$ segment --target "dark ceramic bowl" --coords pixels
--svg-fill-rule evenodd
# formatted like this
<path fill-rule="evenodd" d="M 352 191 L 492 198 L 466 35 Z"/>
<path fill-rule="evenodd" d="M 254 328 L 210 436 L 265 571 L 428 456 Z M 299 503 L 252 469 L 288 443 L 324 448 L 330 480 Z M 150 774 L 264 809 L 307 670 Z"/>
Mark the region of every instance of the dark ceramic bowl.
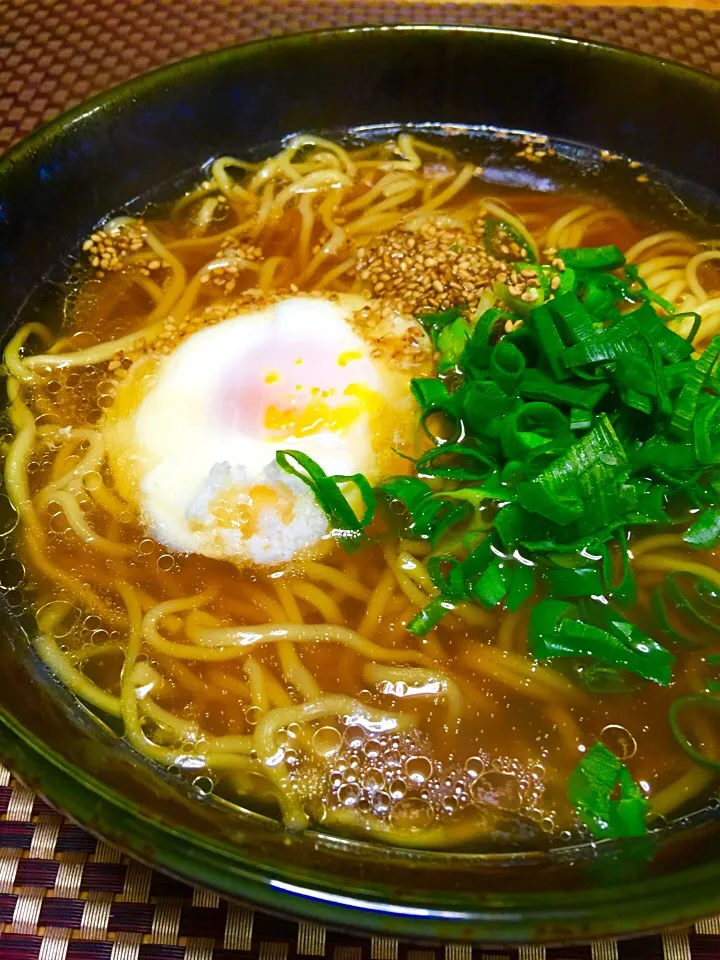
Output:
<path fill-rule="evenodd" d="M 291 37 L 227 50 L 176 64 L 124 85 L 67 114 L 31 136 L 0 163 L 0 316 L 8 331 L 24 302 L 101 218 L 163 182 L 174 181 L 212 155 L 232 150 L 240 154 L 299 130 L 333 130 L 373 124 L 470 124 L 531 131 L 632 156 L 667 173 L 672 190 L 707 217 L 717 212 L 720 147 L 720 82 L 682 67 L 591 43 L 493 29 L 391 28 L 356 29 Z M 631 845 L 582 848 L 550 855 L 495 856 L 421 853 L 347 842 L 314 834 L 291 835 L 267 820 L 197 796 L 143 762 L 59 685 L 31 653 L 20 621 L 5 604 L 0 641 L 0 755 L 31 786 L 86 827 L 154 866 L 232 897 L 329 924 L 418 939 L 554 942 L 623 934 L 689 920 L 720 909 L 720 824 L 711 809 L 660 835 L 650 863 Z M 31 298 L 31 311 L 45 310 L 44 296 Z"/>

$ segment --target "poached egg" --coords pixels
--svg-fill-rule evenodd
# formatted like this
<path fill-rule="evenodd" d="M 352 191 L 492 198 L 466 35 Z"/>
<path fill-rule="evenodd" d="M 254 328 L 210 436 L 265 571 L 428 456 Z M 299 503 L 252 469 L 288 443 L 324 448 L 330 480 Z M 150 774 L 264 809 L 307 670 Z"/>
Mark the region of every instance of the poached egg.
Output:
<path fill-rule="evenodd" d="M 416 417 L 409 391 L 409 374 L 356 332 L 351 318 L 368 305 L 362 297 L 335 294 L 330 297 L 296 296 L 254 308 L 191 334 L 167 354 L 150 352 L 135 361 L 117 387 L 113 405 L 107 413 L 103 432 L 114 481 L 123 498 L 135 505 L 149 534 L 168 548 L 243 564 L 278 565 L 308 554 L 328 533 L 328 521 L 307 485 L 275 464 L 277 449 L 296 449 L 316 460 L 328 475 L 363 473 L 371 483 L 390 472 L 402 472 L 404 463 L 391 448 L 411 449 Z"/>

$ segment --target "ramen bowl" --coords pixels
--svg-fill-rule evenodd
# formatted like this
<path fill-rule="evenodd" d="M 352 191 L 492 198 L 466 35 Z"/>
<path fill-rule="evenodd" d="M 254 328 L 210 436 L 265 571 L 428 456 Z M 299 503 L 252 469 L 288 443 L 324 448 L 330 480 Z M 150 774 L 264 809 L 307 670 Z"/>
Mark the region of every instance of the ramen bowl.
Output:
<path fill-rule="evenodd" d="M 516 32 L 426 26 L 350 29 L 264 41 L 180 62 L 109 91 L 39 130 L 8 154 L 0 165 L 0 313 L 8 336 L 21 309 L 26 319 L 41 319 L 53 306 L 53 284 L 68 257 L 103 217 L 164 186 L 171 190 L 211 157 L 231 150 L 241 156 L 299 131 L 426 128 L 530 131 L 564 143 L 582 159 L 586 147 L 635 158 L 689 216 L 717 223 L 720 200 L 718 180 L 720 81 L 679 66 L 593 43 Z M 0 755 L 23 781 L 86 828 L 151 865 L 219 893 L 281 913 L 341 927 L 420 940 L 552 943 L 621 935 L 688 921 L 720 909 L 720 815 L 713 804 L 656 832 L 651 857 L 640 841 L 602 841 L 540 853 L 441 853 L 381 846 L 310 830 L 292 833 L 268 818 L 201 793 L 139 759 L 130 746 L 47 672 L 27 641 L 34 628 L 6 588 L 3 594 L 0 660 L 4 682 L 0 702 Z M 19 573 L 12 566 L 3 573 L 8 588 Z"/>

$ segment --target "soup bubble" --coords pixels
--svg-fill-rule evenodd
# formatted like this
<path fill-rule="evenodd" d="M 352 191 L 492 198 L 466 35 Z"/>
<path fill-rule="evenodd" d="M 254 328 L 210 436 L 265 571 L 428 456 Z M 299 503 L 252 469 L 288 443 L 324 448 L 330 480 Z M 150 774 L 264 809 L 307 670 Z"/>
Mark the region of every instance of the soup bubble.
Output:
<path fill-rule="evenodd" d="M 361 746 L 365 739 L 365 730 L 358 724 L 353 724 L 348 726 L 345 732 L 345 739 L 349 746 L 353 748 L 357 748 Z"/>
<path fill-rule="evenodd" d="M 192 782 L 194 787 L 203 795 L 208 795 L 212 792 L 214 785 L 212 779 L 206 776 L 201 776 L 196 778 Z"/>
<path fill-rule="evenodd" d="M 429 780 L 432 775 L 433 766 L 431 762 L 427 757 L 421 756 L 418 756 L 409 758 L 405 765 L 405 773 L 411 781 L 417 784 L 422 784 Z"/>
<path fill-rule="evenodd" d="M 312 740 L 312 746 L 315 753 L 322 757 L 330 757 L 337 753 L 340 748 L 342 741 L 341 733 L 334 726 L 323 726 L 314 733 Z"/>
<path fill-rule="evenodd" d="M 69 527 L 69 524 L 63 512 L 59 512 L 51 518 L 49 525 L 51 532 L 58 534 L 62 534 L 68 531 Z"/>
<path fill-rule="evenodd" d="M 407 787 L 405 781 L 398 778 L 392 781 L 390 785 L 390 795 L 395 800 L 400 800 L 406 795 Z"/>
<path fill-rule="evenodd" d="M 256 725 L 261 716 L 261 709 L 253 705 L 245 709 L 245 719 L 248 724 L 252 726 Z"/>
<path fill-rule="evenodd" d="M 99 489 L 102 484 L 102 476 L 96 471 L 89 471 L 82 475 L 82 482 L 85 489 L 91 492 Z"/>
<path fill-rule="evenodd" d="M 621 760 L 631 759 L 637 753 L 637 742 L 630 732 L 624 726 L 616 724 L 609 724 L 602 729 L 600 735 L 601 742 L 617 756 Z"/>
<path fill-rule="evenodd" d="M 522 804 L 522 797 L 517 778 L 514 774 L 489 771 L 475 780 L 471 787 L 471 793 L 474 800 L 479 803 L 491 805 L 506 811 L 518 811 Z"/>
<path fill-rule="evenodd" d="M 350 807 L 356 806 L 360 798 L 361 794 L 360 787 L 355 783 L 351 783 L 345 782 L 338 787 L 337 796 L 338 800 L 343 806 Z"/>
<path fill-rule="evenodd" d="M 368 740 L 363 747 L 363 752 L 368 759 L 374 759 L 379 756 L 382 750 L 382 746 L 380 742 L 376 740 Z"/>
<path fill-rule="evenodd" d="M 379 790 L 384 784 L 384 777 L 382 771 L 377 768 L 371 767 L 363 776 L 362 783 L 365 788 L 370 791 Z"/>
<path fill-rule="evenodd" d="M 386 791 L 378 791 L 373 795 L 372 804 L 373 812 L 377 815 L 384 815 L 390 810 L 392 802 L 391 796 Z"/>
<path fill-rule="evenodd" d="M 465 769 L 471 778 L 475 779 L 481 775 L 485 771 L 486 767 L 485 761 L 481 757 L 473 756 L 468 759 L 465 764 Z"/>
<path fill-rule="evenodd" d="M 401 829 L 425 829 L 432 824 L 434 817 L 434 811 L 431 803 L 418 797 L 408 797 L 393 807 L 391 811 L 391 818 L 393 825 Z"/>
<path fill-rule="evenodd" d="M 2 560 L 0 564 L 0 588 L 8 591 L 17 589 L 23 584 L 25 577 L 25 566 L 16 558 L 10 557 Z"/>

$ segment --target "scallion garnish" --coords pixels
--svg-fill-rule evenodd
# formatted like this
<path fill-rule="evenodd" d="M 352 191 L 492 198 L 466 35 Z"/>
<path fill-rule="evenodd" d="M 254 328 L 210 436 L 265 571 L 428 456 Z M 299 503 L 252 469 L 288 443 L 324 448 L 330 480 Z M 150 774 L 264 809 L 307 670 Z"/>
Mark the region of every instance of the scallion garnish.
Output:
<path fill-rule="evenodd" d="M 650 805 L 642 790 L 633 780 L 626 766 L 604 744 L 597 742 L 588 750 L 570 775 L 568 786 L 568 796 L 580 818 L 595 838 L 600 839 L 642 837 L 647 833 L 646 818 Z"/>
<path fill-rule="evenodd" d="M 627 689 L 629 674 L 664 685 L 670 682 L 674 656 L 620 613 L 634 605 L 636 590 L 628 552 L 627 532 L 645 524 L 677 525 L 677 501 L 700 512 L 684 535 L 687 545 L 708 549 L 720 541 L 720 336 L 697 358 L 692 343 L 700 320 L 694 315 L 673 315 L 672 305 L 656 295 L 616 246 L 559 250 L 550 264 L 535 264 L 525 239 L 509 224 L 490 217 L 484 231 L 489 253 L 507 260 L 510 279 L 493 306 L 472 315 L 464 305 L 418 318 L 437 350 L 438 376 L 412 380 L 421 424 L 433 446 L 414 461 L 415 476 L 384 479 L 373 491 L 358 477 L 327 477 L 318 465 L 296 453 L 278 454 L 278 463 L 309 483 L 334 526 L 358 540 L 374 511 L 374 499 L 390 504 L 393 525 L 406 537 L 426 540 L 433 549 L 428 567 L 437 593 L 407 627 L 422 637 L 460 602 L 517 610 L 539 587 L 545 595 L 532 610 L 529 652 L 574 673 L 587 688 Z M 671 642 L 683 642 L 692 629 L 710 632 L 718 612 L 708 594 L 670 575 L 654 596 L 655 623 Z M 358 487 L 366 508 L 359 519 L 345 497 L 345 484 Z M 442 437 L 435 429 L 435 414 L 441 415 Z"/>

